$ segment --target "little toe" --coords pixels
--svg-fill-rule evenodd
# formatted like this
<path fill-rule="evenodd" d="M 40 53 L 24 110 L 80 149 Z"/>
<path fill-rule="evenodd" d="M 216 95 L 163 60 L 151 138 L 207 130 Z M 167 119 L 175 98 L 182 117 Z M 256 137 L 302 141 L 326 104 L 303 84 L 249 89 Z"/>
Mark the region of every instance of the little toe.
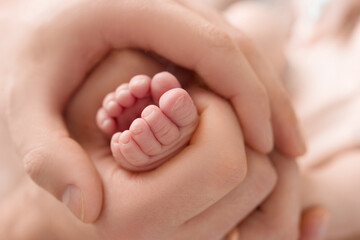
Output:
<path fill-rule="evenodd" d="M 121 135 L 121 133 L 119 132 L 117 133 L 116 133 L 112 136 L 111 141 L 111 150 L 113 155 L 115 159 L 117 159 L 121 156 L 121 152 L 120 147 L 119 139 Z"/>
<path fill-rule="evenodd" d="M 177 88 L 176 89 L 172 89 L 163 94 L 160 99 L 159 104 L 161 111 L 174 123 L 180 128 L 195 124 L 198 119 L 198 115 L 196 107 L 192 99 L 185 89 Z"/>
<path fill-rule="evenodd" d="M 114 117 L 118 115 L 122 112 L 122 107 L 116 102 L 115 93 L 113 92 L 108 94 L 107 95 L 104 99 L 102 105 L 103 107 L 107 112 L 109 116 Z"/>
<path fill-rule="evenodd" d="M 113 92 L 109 93 L 105 96 L 105 97 L 102 104 L 104 106 L 110 101 L 115 100 L 115 93 Z"/>
<path fill-rule="evenodd" d="M 132 137 L 132 133 L 130 131 L 126 130 L 119 136 L 119 144 L 121 153 L 129 164 L 136 167 L 140 167 L 148 164 L 149 162 L 149 156 L 144 153 L 133 139 Z M 114 155 L 115 157 L 115 152 Z"/>
<path fill-rule="evenodd" d="M 138 98 L 142 98 L 147 97 L 150 95 L 150 87 L 151 79 L 149 76 L 145 75 L 137 75 L 130 80 L 129 87 L 130 91 L 132 95 Z"/>
<path fill-rule="evenodd" d="M 110 117 L 115 117 L 121 114 L 123 110 L 123 107 L 118 104 L 115 100 L 114 100 L 107 102 L 105 106 L 103 106 L 104 108 L 107 112 Z"/>
<path fill-rule="evenodd" d="M 161 144 L 160 143 L 155 137 L 149 126 L 145 120 L 141 118 L 137 118 L 139 119 L 134 120 L 129 129 L 132 133 L 132 137 L 145 154 L 152 156 L 160 153 L 162 148 Z"/>
<path fill-rule="evenodd" d="M 134 96 L 131 93 L 129 89 L 129 84 L 126 84 L 122 85 L 116 90 L 115 95 L 117 102 L 117 103 L 123 107 L 127 108 L 133 106 L 136 100 Z"/>
<path fill-rule="evenodd" d="M 98 126 L 105 134 L 110 135 L 114 133 L 116 131 L 117 125 L 114 119 L 109 116 L 105 109 L 101 108 L 97 113 L 96 118 L 97 124 Z"/>
<path fill-rule="evenodd" d="M 165 145 L 169 145 L 173 143 L 179 138 L 180 134 L 178 127 L 161 111 L 159 107 L 152 105 L 150 105 L 143 110 L 142 114 L 142 118 L 146 121 L 153 133 L 156 138 L 161 144 Z"/>
<path fill-rule="evenodd" d="M 158 103 L 161 96 L 166 92 L 171 89 L 176 88 L 180 88 L 181 86 L 179 82 L 175 76 L 168 72 L 162 72 L 157 74 L 153 77 L 153 78 L 151 82 L 151 93 L 153 98 L 156 103 Z"/>

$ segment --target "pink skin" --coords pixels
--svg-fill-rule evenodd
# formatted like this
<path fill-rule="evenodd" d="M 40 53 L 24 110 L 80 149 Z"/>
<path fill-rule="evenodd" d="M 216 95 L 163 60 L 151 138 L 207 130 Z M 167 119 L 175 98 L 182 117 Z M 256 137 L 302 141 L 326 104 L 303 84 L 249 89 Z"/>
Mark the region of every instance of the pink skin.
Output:
<path fill-rule="evenodd" d="M 143 171 L 155 168 L 166 161 L 173 156 L 188 143 L 198 123 L 198 115 L 197 110 L 189 94 L 183 89 L 181 89 L 178 81 L 174 76 L 167 72 L 162 72 L 151 78 L 145 75 L 138 75 L 132 78 L 129 83 L 123 84 L 118 87 L 115 92 L 109 93 L 104 99 L 102 108 L 99 109 L 97 116 L 97 124 L 102 131 L 111 138 L 111 150 L 115 159 L 124 168 L 133 171 Z"/>

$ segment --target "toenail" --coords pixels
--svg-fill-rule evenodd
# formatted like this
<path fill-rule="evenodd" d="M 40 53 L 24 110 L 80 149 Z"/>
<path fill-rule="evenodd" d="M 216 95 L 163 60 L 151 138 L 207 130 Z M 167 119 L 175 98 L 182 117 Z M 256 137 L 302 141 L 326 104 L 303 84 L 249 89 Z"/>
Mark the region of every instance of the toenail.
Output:
<path fill-rule="evenodd" d="M 185 105 L 185 96 L 182 96 L 178 98 L 174 104 L 173 108 L 176 110 L 180 109 L 181 108 Z"/>
<path fill-rule="evenodd" d="M 105 128 L 113 123 L 112 122 L 110 119 L 106 119 L 102 124 L 102 127 Z"/>
<path fill-rule="evenodd" d="M 123 89 L 128 89 L 129 84 L 123 84 L 121 85 L 116 89 L 117 91 L 122 89 L 125 90 Z"/>
<path fill-rule="evenodd" d="M 142 117 L 147 118 L 153 114 L 154 113 L 154 109 L 152 108 L 146 108 L 142 113 Z"/>
<path fill-rule="evenodd" d="M 111 100 L 108 104 L 108 107 L 109 109 L 117 107 L 117 103 L 115 101 Z"/>
<path fill-rule="evenodd" d="M 147 82 L 147 77 L 145 76 L 138 76 L 134 78 L 132 83 L 136 85 L 144 83 L 146 80 Z"/>
<path fill-rule="evenodd" d="M 133 134 L 138 135 L 142 133 L 143 132 L 143 128 L 138 126 L 138 127 L 131 128 L 130 130 Z"/>
<path fill-rule="evenodd" d="M 118 89 L 116 92 L 116 96 L 126 93 L 128 90 L 124 89 Z"/>
<path fill-rule="evenodd" d="M 126 144 L 130 142 L 131 138 L 132 137 L 128 134 L 122 134 L 119 139 L 119 140 L 122 144 Z"/>
<path fill-rule="evenodd" d="M 113 135 L 112 140 L 112 144 L 117 145 L 119 144 L 119 139 L 121 135 L 120 133 L 117 133 Z"/>

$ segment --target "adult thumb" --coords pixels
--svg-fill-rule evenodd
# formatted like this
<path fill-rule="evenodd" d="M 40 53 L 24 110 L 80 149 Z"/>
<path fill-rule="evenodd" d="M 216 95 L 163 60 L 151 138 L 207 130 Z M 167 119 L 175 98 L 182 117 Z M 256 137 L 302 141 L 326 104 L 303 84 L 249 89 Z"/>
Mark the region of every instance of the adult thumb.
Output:
<path fill-rule="evenodd" d="M 39 108 L 25 109 L 23 107 L 22 111 L 17 111 L 16 118 L 8 122 L 10 133 L 17 148 L 23 159 L 25 169 L 32 179 L 41 187 L 48 191 L 67 206 L 75 216 L 84 222 L 94 222 L 99 216 L 102 206 L 102 201 L 103 197 L 101 180 L 93 164 L 87 154 L 77 142 L 70 138 L 61 115 L 54 112 Z"/>
<path fill-rule="evenodd" d="M 302 216 L 300 230 L 301 236 L 300 240 L 324 240 L 326 237 L 327 229 L 329 222 L 329 212 L 324 207 L 320 206 L 314 206 L 308 208 L 303 211 Z"/>

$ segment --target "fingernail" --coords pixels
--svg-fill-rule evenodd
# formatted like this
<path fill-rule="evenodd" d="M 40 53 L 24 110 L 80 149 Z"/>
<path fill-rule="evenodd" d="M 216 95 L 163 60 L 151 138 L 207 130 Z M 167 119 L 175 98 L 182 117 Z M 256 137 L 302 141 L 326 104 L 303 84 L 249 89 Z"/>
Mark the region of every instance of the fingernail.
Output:
<path fill-rule="evenodd" d="M 301 227 L 301 240 L 322 240 L 326 239 L 327 232 L 329 224 L 330 216 L 328 211 L 324 208 L 320 206 L 316 206 L 306 209 L 303 213 Z"/>
<path fill-rule="evenodd" d="M 317 234 L 315 235 L 317 235 L 317 239 L 325 239 L 327 230 L 327 227 L 325 225 L 321 225 L 317 230 Z"/>
<path fill-rule="evenodd" d="M 136 76 L 132 79 L 131 84 L 134 85 L 140 85 L 147 81 L 149 77 L 145 75 L 139 75 L 137 76 Z"/>
<path fill-rule="evenodd" d="M 129 130 L 135 135 L 138 135 L 144 132 L 144 126 L 142 125 L 136 124 L 138 125 L 131 125 Z"/>
<path fill-rule="evenodd" d="M 324 215 L 322 218 L 322 219 L 319 223 L 317 227 L 315 235 L 317 235 L 317 239 L 325 239 L 328 228 L 329 219 L 328 215 Z"/>
<path fill-rule="evenodd" d="M 74 215 L 82 221 L 84 221 L 84 217 L 85 212 L 84 201 L 82 193 L 78 188 L 73 185 L 69 185 L 65 190 L 62 196 L 62 201 L 70 210 Z"/>

